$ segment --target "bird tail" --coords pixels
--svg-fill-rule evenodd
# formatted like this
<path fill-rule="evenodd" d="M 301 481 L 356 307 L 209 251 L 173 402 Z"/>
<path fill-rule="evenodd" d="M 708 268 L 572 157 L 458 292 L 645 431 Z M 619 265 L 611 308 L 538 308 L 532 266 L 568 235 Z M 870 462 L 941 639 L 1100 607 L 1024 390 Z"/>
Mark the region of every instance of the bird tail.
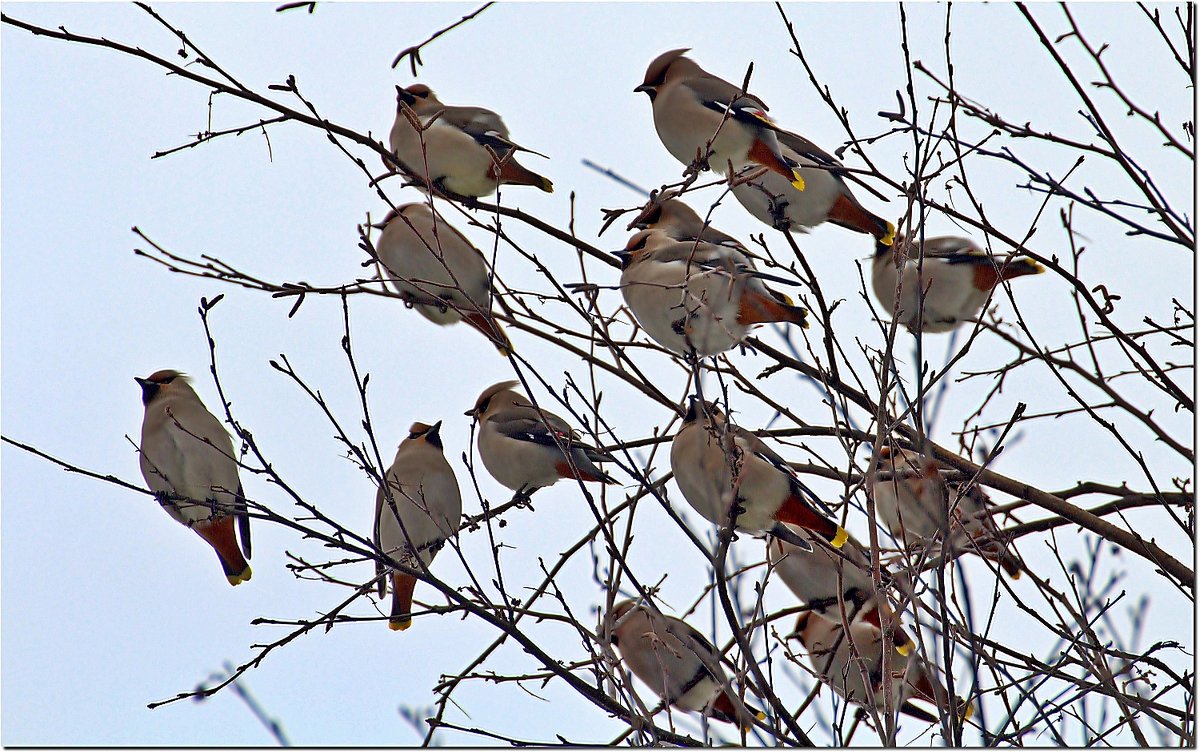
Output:
<path fill-rule="evenodd" d="M 497 176 L 495 163 L 490 170 L 491 178 L 498 179 L 500 183 L 520 185 L 527 185 L 536 187 L 545 192 L 553 193 L 553 183 L 548 179 L 522 166 L 510 157 L 500 164 Z"/>
<path fill-rule="evenodd" d="M 902 656 L 908 656 L 915 644 L 899 624 L 899 620 L 893 617 L 892 640 L 896 651 Z M 861 617 L 864 621 L 875 626 L 882 631 L 883 629 L 879 603 L 872 603 L 862 611 Z"/>
<path fill-rule="evenodd" d="M 761 711 L 735 700 L 729 693 L 722 691 L 712 704 L 710 714 L 712 718 L 725 722 L 738 725 L 747 731 L 753 727 L 753 720 L 761 721 L 766 719 L 766 715 Z"/>
<path fill-rule="evenodd" d="M 511 342 L 495 317 L 491 315 L 476 311 L 467 311 L 462 313 L 465 321 L 490 339 L 502 356 L 507 357 L 514 350 Z"/>
<path fill-rule="evenodd" d="M 1041 274 L 1046 272 L 1046 268 L 1039 263 L 1027 257 L 1013 258 L 1003 269 L 1002 279 L 1007 280 L 1022 276 L 1036 274 Z"/>
<path fill-rule="evenodd" d="M 762 138 L 756 138 L 747 155 L 750 161 L 763 166 L 787 179 L 796 190 L 805 191 L 805 183 L 798 169 L 796 169 L 782 156 L 777 147 L 773 150 Z"/>
<path fill-rule="evenodd" d="M 832 521 L 822 516 L 798 496 L 793 495 L 786 499 L 776 514 L 776 519 L 780 522 L 793 524 L 812 532 L 829 542 L 835 548 L 841 548 L 848 539 L 847 531 Z"/>
<path fill-rule="evenodd" d="M 941 708 L 945 708 L 948 704 L 948 694 L 940 682 L 936 683 L 936 689 L 933 681 L 927 671 L 922 671 L 913 686 L 916 696 Z M 954 707 L 961 720 L 965 721 L 970 719 L 974 713 L 974 705 L 970 701 L 959 698 L 953 698 Z"/>
<path fill-rule="evenodd" d="M 391 575 L 393 595 L 391 611 L 388 625 L 390 630 L 401 631 L 408 629 L 411 625 L 411 612 L 413 595 L 417 581 L 413 575 L 393 571 Z"/>
<path fill-rule="evenodd" d="M 573 454 L 574 466 L 564 459 L 557 462 L 555 468 L 561 478 L 575 478 L 585 482 L 598 482 L 606 484 L 618 484 L 617 480 L 596 466 L 592 462 L 581 449 L 577 448 Z"/>
<path fill-rule="evenodd" d="M 893 224 L 869 212 L 850 197 L 845 194 L 840 194 L 829 211 L 828 219 L 835 224 L 860 232 L 872 235 L 878 243 L 886 247 L 892 246 L 895 240 L 896 229 Z"/>
<path fill-rule="evenodd" d="M 742 325 L 782 322 L 797 324 L 803 328 L 809 327 L 806 318 L 807 310 L 802 307 L 791 305 L 775 295 L 765 295 L 753 289 L 748 289 L 743 292 L 739 305 L 737 320 Z"/>
<path fill-rule="evenodd" d="M 227 516 L 205 523 L 197 523 L 192 527 L 216 552 L 228 581 L 231 585 L 236 586 L 251 579 L 252 571 L 237 543 L 233 517 Z"/>
<path fill-rule="evenodd" d="M 976 538 L 975 543 L 979 548 L 980 554 L 985 558 L 998 564 L 1011 579 L 1015 580 L 1020 578 L 1024 566 L 1022 560 L 1002 544 L 994 539 Z"/>

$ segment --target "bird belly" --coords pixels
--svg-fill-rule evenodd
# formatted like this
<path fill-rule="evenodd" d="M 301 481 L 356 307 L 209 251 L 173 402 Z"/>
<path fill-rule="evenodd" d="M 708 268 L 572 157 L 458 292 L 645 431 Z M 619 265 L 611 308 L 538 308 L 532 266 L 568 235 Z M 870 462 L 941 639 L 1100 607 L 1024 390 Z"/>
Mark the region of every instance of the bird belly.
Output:
<path fill-rule="evenodd" d="M 709 163 L 712 170 L 723 174 L 727 172 L 727 162 L 731 161 L 735 170 L 745 164 L 754 139 L 753 129 L 730 118 L 722 126 L 722 115 L 706 108 L 683 89 L 675 89 L 659 97 L 654 106 L 654 122 L 661 141 L 670 153 L 682 164 L 689 165 L 699 156 L 704 156 L 706 145 L 712 140 Z M 664 117 L 664 112 L 674 115 Z"/>
<path fill-rule="evenodd" d="M 478 197 L 490 195 L 496 191 L 496 181 L 487 174 L 494 163 L 491 154 L 466 133 L 439 120 L 424 132 L 424 150 L 422 150 L 422 139 L 405 119 L 393 128 L 392 143 L 399 159 L 419 175 L 433 181 L 440 181 L 447 190 L 466 196 Z"/>
<path fill-rule="evenodd" d="M 502 435 L 492 430 L 481 431 L 479 439 L 480 456 L 489 473 L 500 483 L 513 491 L 550 486 L 560 479 L 556 467 L 556 461 L 563 457 L 561 453 L 551 452 L 549 448 Z"/>

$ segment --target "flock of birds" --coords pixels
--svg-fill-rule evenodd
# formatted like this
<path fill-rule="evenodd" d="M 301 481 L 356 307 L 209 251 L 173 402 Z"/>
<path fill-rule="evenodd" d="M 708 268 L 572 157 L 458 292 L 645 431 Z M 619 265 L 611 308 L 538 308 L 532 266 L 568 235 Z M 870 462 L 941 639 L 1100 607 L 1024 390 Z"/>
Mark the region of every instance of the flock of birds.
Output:
<path fill-rule="evenodd" d="M 971 704 L 950 697 L 873 581 L 871 552 L 830 519 L 787 461 L 752 432 L 734 424 L 716 404 L 692 397 L 670 451 L 671 470 L 684 499 L 708 521 L 766 538 L 771 567 L 806 606 L 792 635 L 805 647 L 818 677 L 851 703 L 883 709 L 886 697 L 901 711 L 929 721 L 939 718 L 910 702 L 931 702 L 940 714 L 970 714 Z M 832 156 L 768 119 L 763 101 L 704 71 L 679 49 L 656 57 L 636 91 L 650 95 L 656 130 L 669 152 L 685 165 L 705 165 L 730 177 L 735 197 L 752 215 L 774 228 L 799 233 L 826 220 L 875 238 L 873 288 L 885 309 L 913 331 L 945 332 L 976 316 L 999 282 L 1044 270 L 1029 258 L 994 258 L 965 238 L 930 238 L 920 250 L 856 201 L 846 182 L 855 179 Z M 707 225 L 677 194 L 655 195 L 629 227 L 638 230 L 621 253 L 621 293 L 641 329 L 665 349 L 692 359 L 722 353 L 738 345 L 755 325 L 772 322 L 806 325 L 805 310 L 766 284 L 774 277 L 757 269 L 754 255 L 735 239 Z M 163 370 L 139 379 L 145 409 L 139 456 L 144 478 L 165 510 L 212 545 L 232 586 L 251 579 L 249 516 L 231 438 L 179 371 Z M 414 586 L 446 541 L 456 536 L 463 517 L 459 483 L 444 455 L 439 423 L 413 423 L 376 495 L 373 542 L 403 570 L 377 563 L 378 594 L 392 593 L 388 627 L 402 631 L 411 625 Z M 482 108 L 443 105 L 427 86 L 397 87 L 398 108 L 389 143 L 399 167 L 429 190 L 468 200 L 491 194 L 503 183 L 553 190 L 550 180 L 518 164 L 515 154 L 533 151 L 514 144 L 498 114 Z M 405 301 L 439 325 L 465 320 L 507 354 L 513 347 L 491 308 L 495 296 L 485 256 L 424 201 L 396 207 L 384 221 L 374 250 L 385 277 Z M 924 557 L 945 551 L 978 553 L 1018 578 L 1024 565 L 1000 535 L 979 486 L 946 480 L 937 461 L 898 446 L 886 447 L 870 486 L 878 518 L 902 545 Z M 717 649 L 698 631 L 645 601 L 618 602 L 603 619 L 601 632 L 620 652 L 627 667 L 669 704 L 748 728 L 765 717 L 742 701 L 746 690 L 729 681 Z M 566 421 L 536 404 L 505 380 L 484 390 L 468 414 L 479 424 L 478 451 L 485 468 L 501 484 L 522 496 L 565 479 L 604 484 L 619 483 L 599 466 L 616 458 L 585 443 Z M 884 568 L 884 583 L 903 582 Z"/>

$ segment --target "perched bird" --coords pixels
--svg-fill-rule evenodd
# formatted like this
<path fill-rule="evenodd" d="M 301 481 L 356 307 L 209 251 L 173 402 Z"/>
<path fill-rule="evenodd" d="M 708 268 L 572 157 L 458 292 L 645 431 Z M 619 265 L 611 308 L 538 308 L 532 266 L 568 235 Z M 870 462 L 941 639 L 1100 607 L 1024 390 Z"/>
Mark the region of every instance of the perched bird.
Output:
<path fill-rule="evenodd" d="M 512 389 L 518 381 L 505 381 L 490 386 L 481 394 L 473 408 L 465 414 L 474 417 L 480 424 L 477 446 L 484 465 L 492 476 L 506 487 L 526 496 L 539 488 L 549 486 L 564 478 L 572 478 L 589 482 L 618 483 L 613 478 L 596 466 L 596 462 L 611 462 L 615 459 L 609 454 L 580 442 L 577 435 L 565 421 L 555 414 L 537 408 L 525 397 Z"/>
<path fill-rule="evenodd" d="M 748 164 L 760 165 L 781 176 L 802 191 L 804 185 L 796 166 L 782 154 L 776 135 L 776 127 L 766 114 L 767 106 L 756 96 L 741 92 L 738 87 L 705 71 L 684 55 L 689 49 L 679 49 L 663 53 L 649 64 L 643 83 L 633 91 L 646 93 L 651 99 L 654 123 L 660 139 L 669 152 L 684 165 L 690 165 L 698 158 L 705 158 L 713 170 L 725 174 L 730 163 L 735 171 Z"/>
<path fill-rule="evenodd" d="M 738 698 L 721 664 L 719 652 L 702 634 L 681 620 L 663 615 L 630 599 L 615 604 L 606 622 L 611 627 L 610 642 L 618 648 L 625 663 L 633 673 L 671 706 L 690 711 L 699 711 L 712 718 L 750 730 L 754 721 L 765 719 L 765 714 L 749 707 Z"/>
<path fill-rule="evenodd" d="M 745 209 L 758 220 L 774 228 L 795 233 L 802 233 L 819 224 L 828 221 L 851 230 L 871 235 L 885 246 L 892 245 L 896 226 L 865 209 L 850 191 L 846 179 L 855 179 L 838 160 L 805 138 L 793 133 L 781 130 L 776 133 L 784 158 L 797 164 L 804 186 L 798 189 L 792 181 L 753 166 L 740 169 L 731 191 Z M 757 177 L 750 177 L 756 172 L 762 173 Z"/>
<path fill-rule="evenodd" d="M 927 239 L 923 246 L 923 263 L 919 265 L 920 251 L 915 244 L 902 237 L 891 248 L 877 244 L 872 271 L 872 288 L 888 316 L 893 316 L 911 332 L 939 333 L 951 331 L 963 322 L 977 315 L 991 296 L 993 290 L 1000 282 L 1027 275 L 1044 273 L 1045 268 L 1034 260 L 1024 257 L 997 258 L 989 254 L 967 238 L 941 237 Z M 899 307 L 897 311 L 897 281 L 899 277 Z"/>
<path fill-rule="evenodd" d="M 629 225 L 627 229 L 654 229 L 677 241 L 699 241 L 736 248 L 745 252 L 744 246 L 733 237 L 705 223 L 695 211 L 671 192 L 667 192 L 651 199 L 643 210 Z"/>
<path fill-rule="evenodd" d="M 428 86 L 414 83 L 406 88 L 397 87 L 397 114 L 390 133 L 390 146 L 397 159 L 414 175 L 429 181 L 437 187 L 458 195 L 476 198 L 493 194 L 501 184 L 530 185 L 551 193 L 554 187 L 550 180 L 521 166 L 514 158 L 515 152 L 522 151 L 544 156 L 509 141 L 509 132 L 499 115 L 493 111 L 477 107 L 443 105 Z M 409 117 L 415 117 L 424 130 L 418 131 Z"/>
<path fill-rule="evenodd" d="M 810 546 L 782 524 L 789 523 L 812 532 L 836 548 L 842 547 L 849 536 L 845 530 L 813 509 L 804 498 L 806 491 L 787 462 L 751 432 L 728 423 L 725 414 L 713 404 L 692 398 L 682 426 L 672 442 L 670 461 L 676 483 L 688 503 L 705 518 L 719 526 L 727 525 L 732 502 L 736 502 L 742 510 L 737 516 L 736 529 L 754 534 L 767 531 L 800 547 Z"/>
<path fill-rule="evenodd" d="M 464 320 L 492 340 L 503 355 L 507 355 L 513 347 L 491 311 L 493 293 L 488 267 L 482 253 L 423 201 L 400 206 L 390 212 L 382 224 L 374 226 L 383 231 L 374 247 L 388 280 L 404 300 L 428 319 L 441 326 Z"/>
<path fill-rule="evenodd" d="M 428 566 L 448 539 L 456 534 L 461 524 L 462 502 L 456 476 L 444 456 L 439 423 L 431 425 L 419 422 L 413 423 L 407 438 L 401 442 L 393 462 L 386 474 L 386 484 L 377 491 L 373 535 L 374 544 L 385 554 L 406 567 L 419 571 Z M 393 594 L 389 625 L 391 630 L 405 630 L 410 626 L 413 594 L 417 580 L 416 576 L 392 569 L 390 575 Z M 386 595 L 387 581 L 383 576 L 385 566 L 377 560 L 378 594 L 381 599 Z"/>
<path fill-rule="evenodd" d="M 228 582 L 234 586 L 251 579 L 252 571 L 247 561 L 251 553 L 250 525 L 232 441 L 219 420 L 207 410 L 185 376 L 175 370 L 160 370 L 145 378 L 134 378 L 141 387 L 145 411 L 139 451 L 141 473 L 161 505 L 175 520 L 192 529 L 216 551 Z"/>
<path fill-rule="evenodd" d="M 878 628 L 866 622 L 850 623 L 849 640 L 841 621 L 833 621 L 812 612 L 800 614 L 792 637 L 798 637 L 808 653 L 810 661 L 820 680 L 853 705 L 885 709 L 885 674 L 891 681 L 891 697 L 893 708 L 923 721 L 935 722 L 939 719 L 911 703 L 911 698 L 931 703 L 944 713 L 951 708 L 948 693 L 929 665 L 917 653 L 907 657 L 889 651 L 886 670 L 882 648 L 882 634 Z M 966 720 L 973 714 L 973 705 L 957 698 L 954 708 Z"/>
<path fill-rule="evenodd" d="M 791 527 L 794 534 L 806 540 L 810 547 L 806 550 L 780 538 L 770 537 L 767 544 L 769 557 L 775 571 L 791 591 L 812 611 L 839 622 L 843 618 L 838 596 L 845 605 L 846 620 L 851 621 L 861 620 L 883 630 L 884 612 L 892 618 L 892 644 L 901 655 L 907 655 L 914 645 L 912 639 L 906 634 L 886 601 L 881 599 L 872 582 L 870 554 L 851 536 L 839 552 L 833 552 L 816 541 L 817 537 L 800 527 Z"/>
<path fill-rule="evenodd" d="M 871 488 L 879 519 L 904 547 L 924 546 L 943 537 L 944 532 L 950 532 L 950 544 L 954 552 L 974 552 L 1000 565 L 1011 578 L 1019 578 L 1023 566 L 1021 560 L 1001 538 L 997 527 L 989 512 L 990 502 L 978 485 L 948 484 L 943 481 L 936 461 L 927 457 L 923 458 L 908 450 L 886 447 L 881 450 L 880 470 L 886 475 L 877 474 Z"/>
<path fill-rule="evenodd" d="M 704 242 L 676 241 L 657 230 L 643 230 L 634 235 L 624 250 L 616 254 L 622 261 L 621 292 L 641 327 L 659 344 L 677 354 L 707 356 L 723 352 L 739 344 L 755 324 L 785 322 L 806 327 L 806 310 L 793 305 L 788 297 L 767 287 L 762 279 L 782 280 L 757 271 L 751 259 L 738 249 Z"/>

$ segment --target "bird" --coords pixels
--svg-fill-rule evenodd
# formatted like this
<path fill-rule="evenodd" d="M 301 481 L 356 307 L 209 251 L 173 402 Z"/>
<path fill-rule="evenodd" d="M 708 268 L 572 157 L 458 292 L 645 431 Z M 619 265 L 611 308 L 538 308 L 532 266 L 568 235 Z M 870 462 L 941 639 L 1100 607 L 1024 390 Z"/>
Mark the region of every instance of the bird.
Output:
<path fill-rule="evenodd" d="M 376 254 L 390 283 L 404 300 L 426 318 L 440 325 L 451 324 L 463 320 L 490 339 L 502 355 L 508 355 L 513 347 L 491 310 L 493 291 L 488 266 L 482 253 L 424 201 L 400 205 L 389 212 L 382 223 L 372 226 L 383 231 L 375 245 Z"/>
<path fill-rule="evenodd" d="M 712 356 L 728 350 L 741 342 L 754 325 L 765 323 L 793 323 L 807 328 L 806 309 L 794 305 L 790 298 L 767 287 L 762 279 L 787 280 L 756 271 L 751 259 L 736 248 L 703 242 L 675 241 L 659 230 L 640 230 L 617 255 L 622 264 L 621 289 L 623 297 L 641 327 L 658 343 L 672 352 L 684 355 Z"/>
<path fill-rule="evenodd" d="M 886 701 L 884 682 L 885 675 L 891 679 L 891 697 L 893 708 L 923 721 L 937 722 L 939 718 L 912 704 L 912 699 L 929 702 L 943 712 L 950 711 L 949 695 L 926 661 L 917 653 L 907 657 L 891 651 L 885 671 L 882 647 L 882 634 L 878 628 L 866 622 L 854 622 L 849 625 L 849 639 L 843 623 L 826 618 L 814 612 L 804 612 L 798 618 L 796 627 L 791 636 L 800 640 L 819 679 L 847 701 L 856 705 L 884 710 Z M 954 708 L 964 721 L 973 715 L 973 705 L 956 698 Z"/>
<path fill-rule="evenodd" d="M 382 553 L 404 566 L 419 571 L 428 566 L 447 540 L 456 534 L 461 524 L 462 504 L 459 486 L 453 470 L 444 457 L 442 440 L 440 436 L 441 421 L 431 425 L 417 421 L 411 425 L 408 436 L 400 443 L 394 460 L 376 494 L 373 542 Z M 389 619 L 389 629 L 402 631 L 410 627 L 413 593 L 417 580 L 415 576 L 392 568 L 390 574 L 393 595 Z M 376 560 L 379 599 L 385 598 L 387 588 L 386 568 L 383 562 Z"/>
<path fill-rule="evenodd" d="M 702 634 L 682 620 L 667 616 L 629 599 L 616 603 L 604 623 L 610 626 L 609 642 L 618 648 L 624 662 L 634 674 L 671 706 L 690 711 L 699 711 L 712 718 L 748 729 L 757 721 L 765 720 L 765 714 L 748 706 L 738 698 L 721 664 L 719 652 Z"/>
<path fill-rule="evenodd" d="M 482 392 L 473 408 L 465 414 L 476 419 L 480 425 L 477 443 L 479 453 L 485 467 L 498 482 L 521 495 L 527 496 L 537 489 L 552 485 L 562 479 L 577 479 L 581 481 L 615 484 L 616 480 L 594 464 L 600 462 L 613 462 L 614 458 L 607 453 L 580 442 L 577 434 L 562 418 L 548 411 L 538 409 L 524 396 L 512 389 L 519 382 L 512 380 L 494 384 Z"/>
<path fill-rule="evenodd" d="M 968 238 L 946 236 L 927 239 L 921 248 L 901 236 L 891 247 L 877 245 L 872 265 L 872 289 L 889 317 L 893 316 L 911 332 L 942 333 L 951 331 L 980 312 L 1000 282 L 1027 275 L 1045 273 L 1045 267 L 1028 257 L 997 258 L 989 254 Z M 899 278 L 899 304 L 897 308 L 897 282 Z"/>
<path fill-rule="evenodd" d="M 804 183 L 799 173 L 781 152 L 774 124 L 766 114 L 768 107 L 761 99 L 720 78 L 708 73 L 684 54 L 689 48 L 667 51 L 653 60 L 648 67 L 643 83 L 633 91 L 648 94 L 651 102 L 654 125 L 662 143 L 671 154 L 684 165 L 691 165 L 699 158 L 718 173 L 726 174 L 729 163 L 735 171 L 749 164 L 760 165 L 781 176 L 799 189 L 803 189 Z"/>
<path fill-rule="evenodd" d="M 1023 568 L 1022 561 L 1000 537 L 999 531 L 989 512 L 991 503 L 977 484 L 945 483 L 939 473 L 941 466 L 934 460 L 902 448 L 883 447 L 880 452 L 880 469 L 884 474 L 876 473 L 871 488 L 878 517 L 897 540 L 907 547 L 918 545 L 924 546 L 943 537 L 944 532 L 951 531 L 950 542 L 953 552 L 974 552 L 998 564 L 1013 579 L 1019 578 Z"/>
<path fill-rule="evenodd" d="M 803 188 L 797 188 L 791 181 L 751 165 L 738 171 L 732 186 L 734 197 L 752 216 L 770 227 L 794 233 L 803 233 L 827 221 L 851 230 L 870 235 L 885 246 L 891 246 L 895 237 L 895 225 L 865 209 L 850 190 L 846 179 L 857 180 L 838 160 L 804 137 L 788 131 L 778 130 L 776 134 L 784 158 L 798 164 L 797 170 L 803 181 Z"/>
<path fill-rule="evenodd" d="M 158 370 L 146 378 L 134 377 L 141 388 L 145 410 L 139 450 L 140 469 L 147 484 L 163 508 L 178 522 L 192 529 L 215 550 L 229 584 L 235 586 L 251 579 L 252 570 L 247 560 L 251 557 L 250 523 L 232 440 L 219 420 L 207 410 L 185 375 L 177 370 Z"/>
<path fill-rule="evenodd" d="M 861 620 L 883 630 L 884 614 L 891 617 L 892 644 L 901 655 L 907 655 L 915 644 L 902 628 L 887 602 L 875 588 L 872 577 L 870 555 L 854 537 L 850 536 L 838 554 L 816 542 L 819 538 L 796 526 L 788 526 L 794 534 L 806 540 L 810 547 L 806 550 L 776 536 L 767 539 L 768 555 L 774 570 L 788 587 L 811 611 L 837 621 L 841 621 L 843 602 L 847 621 Z M 891 578 L 885 569 L 885 578 Z"/>
<path fill-rule="evenodd" d="M 491 195 L 502 184 L 534 186 L 548 193 L 554 190 L 550 180 L 520 165 L 514 156 L 519 151 L 546 156 L 515 144 L 509 138 L 509 131 L 497 113 L 480 107 L 444 105 L 427 85 L 417 83 L 404 88 L 397 86 L 397 114 L 389 136 L 391 151 L 409 172 L 441 189 L 462 196 L 476 198 Z M 422 130 L 415 127 L 413 120 L 418 122 Z"/>
<path fill-rule="evenodd" d="M 731 505 L 735 500 L 741 509 L 736 520 L 737 530 L 753 534 L 769 532 L 802 548 L 810 546 L 782 524 L 789 523 L 812 532 L 836 548 L 842 548 L 849 536 L 844 529 L 812 508 L 804 498 L 806 491 L 787 462 L 748 430 L 729 423 L 724 413 L 715 404 L 692 397 L 681 428 L 672 441 L 670 460 L 676 483 L 686 500 L 700 515 L 719 526 L 728 525 Z"/>
<path fill-rule="evenodd" d="M 739 249 L 742 253 L 747 253 L 743 245 L 733 237 L 705 223 L 693 209 L 671 192 L 665 192 L 652 198 L 637 217 L 628 225 L 627 230 L 656 229 L 676 241 L 700 241 Z"/>

